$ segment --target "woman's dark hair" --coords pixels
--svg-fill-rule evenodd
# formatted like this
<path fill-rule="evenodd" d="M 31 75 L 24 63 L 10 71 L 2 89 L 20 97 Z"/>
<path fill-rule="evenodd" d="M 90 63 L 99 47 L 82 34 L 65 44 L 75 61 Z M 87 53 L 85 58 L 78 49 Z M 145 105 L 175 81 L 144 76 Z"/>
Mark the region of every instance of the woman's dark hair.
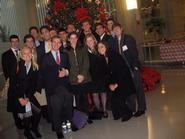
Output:
<path fill-rule="evenodd" d="M 107 42 L 103 41 L 99 41 L 97 45 L 97 49 L 98 49 L 98 46 L 100 43 L 104 45 L 106 49 L 105 56 L 107 57 L 109 52 L 109 48 Z M 97 50 L 97 51 L 98 51 L 99 50 Z"/>
<path fill-rule="evenodd" d="M 34 39 L 33 40 L 33 42 L 35 42 L 35 38 L 30 34 L 28 34 L 24 36 L 23 42 L 26 43 L 26 40 L 30 38 Z"/>
<path fill-rule="evenodd" d="M 72 35 L 76 35 L 78 39 L 78 33 L 74 32 L 72 32 L 68 34 L 68 40 Z"/>
<path fill-rule="evenodd" d="M 31 33 L 32 30 L 36 30 L 37 33 L 39 33 L 39 29 L 35 26 L 31 26 L 29 29 L 29 33 Z"/>

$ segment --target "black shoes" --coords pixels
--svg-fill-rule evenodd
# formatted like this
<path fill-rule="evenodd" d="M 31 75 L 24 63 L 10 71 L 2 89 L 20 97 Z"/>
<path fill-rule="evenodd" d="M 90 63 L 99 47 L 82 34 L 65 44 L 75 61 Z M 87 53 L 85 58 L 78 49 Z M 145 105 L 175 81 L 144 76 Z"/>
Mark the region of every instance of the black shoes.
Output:
<path fill-rule="evenodd" d="M 31 133 L 32 132 L 26 131 L 24 131 L 24 136 L 28 139 L 35 139 Z"/>
<path fill-rule="evenodd" d="M 132 115 L 130 114 L 131 115 L 126 115 L 122 116 L 122 117 L 121 121 L 124 122 L 125 122 L 131 119 Z"/>
<path fill-rule="evenodd" d="M 61 132 L 56 132 L 56 134 L 58 138 L 59 139 L 60 139 L 64 138 L 64 134 L 63 136 L 62 130 Z"/>
<path fill-rule="evenodd" d="M 31 129 L 31 130 L 37 138 L 41 138 L 42 136 L 39 132 L 38 130 Z"/>
<path fill-rule="evenodd" d="M 87 122 L 88 124 L 92 124 L 93 122 L 90 117 L 89 119 L 88 117 Z"/>
<path fill-rule="evenodd" d="M 144 112 L 146 111 L 137 111 L 134 115 L 134 117 L 138 117 L 146 113 Z"/>
<path fill-rule="evenodd" d="M 15 124 L 18 130 L 19 128 L 20 130 L 24 128 L 25 127 L 21 124 Z"/>

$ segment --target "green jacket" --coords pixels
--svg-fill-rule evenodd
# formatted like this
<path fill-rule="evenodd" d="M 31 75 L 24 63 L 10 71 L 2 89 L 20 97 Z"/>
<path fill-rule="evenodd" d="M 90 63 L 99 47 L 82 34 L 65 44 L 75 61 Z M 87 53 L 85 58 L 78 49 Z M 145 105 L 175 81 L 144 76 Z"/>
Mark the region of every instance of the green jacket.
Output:
<path fill-rule="evenodd" d="M 67 52 L 69 56 L 69 60 L 71 68 L 70 69 L 69 77 L 71 84 L 78 84 L 77 79 L 77 75 L 81 74 L 82 75 L 86 78 L 85 79 L 83 83 L 91 81 L 91 79 L 89 71 L 89 61 L 88 52 L 86 48 L 84 47 L 76 47 L 75 51 L 74 50 L 71 46 L 67 51 Z M 75 56 L 75 52 L 76 50 L 76 59 Z"/>

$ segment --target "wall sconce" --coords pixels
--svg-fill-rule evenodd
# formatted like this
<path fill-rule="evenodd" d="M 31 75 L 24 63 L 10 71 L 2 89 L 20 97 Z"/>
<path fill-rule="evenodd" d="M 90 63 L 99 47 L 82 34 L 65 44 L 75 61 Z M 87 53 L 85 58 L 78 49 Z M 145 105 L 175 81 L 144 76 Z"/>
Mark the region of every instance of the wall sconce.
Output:
<path fill-rule="evenodd" d="M 138 8 L 137 4 L 137 0 L 126 0 L 127 10 L 137 9 Z"/>

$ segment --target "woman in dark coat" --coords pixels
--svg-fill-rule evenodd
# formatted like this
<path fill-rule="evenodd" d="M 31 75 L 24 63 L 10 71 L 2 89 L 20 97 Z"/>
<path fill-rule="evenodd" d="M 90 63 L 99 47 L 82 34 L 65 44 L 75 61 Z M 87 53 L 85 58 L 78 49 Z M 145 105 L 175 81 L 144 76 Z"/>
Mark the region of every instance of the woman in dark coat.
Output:
<path fill-rule="evenodd" d="M 100 55 L 103 55 L 106 60 L 108 66 L 110 77 L 108 85 L 112 93 L 111 98 L 111 106 L 114 119 L 116 120 L 120 118 L 122 118 L 122 121 L 126 121 L 130 119 L 132 117 L 132 113 L 126 103 L 126 98 L 135 93 L 135 89 L 134 84 L 132 80 L 131 74 L 124 60 L 120 54 L 114 51 L 109 50 L 105 42 L 99 42 L 98 45 L 98 51 Z"/>
<path fill-rule="evenodd" d="M 93 94 L 93 100 L 96 107 L 98 111 L 101 111 L 100 104 L 100 100 L 101 99 L 102 106 L 103 110 L 103 117 L 106 118 L 108 117 L 107 109 L 106 108 L 107 96 L 106 91 L 107 93 L 106 85 L 107 67 L 106 63 L 103 57 L 98 54 L 96 47 L 97 43 L 96 39 L 93 34 L 87 34 L 85 38 L 85 44 L 88 50 L 88 54 L 89 58 L 90 67 L 89 69 L 92 81 L 92 90 L 94 91 Z M 99 96 L 100 98 L 99 100 Z"/>
<path fill-rule="evenodd" d="M 40 119 L 40 106 L 34 95 L 35 91 L 36 93 L 37 82 L 38 70 L 38 66 L 32 59 L 32 53 L 31 49 L 27 47 L 23 47 L 23 48 L 21 51 L 21 59 L 18 64 L 18 70 L 16 76 L 16 91 L 17 106 L 16 104 L 18 116 L 19 117 L 23 120 L 24 126 L 24 135 L 29 139 L 34 139 L 34 138 L 30 131 L 32 131 L 35 135 L 37 137 L 41 137 L 41 135 L 38 130 L 38 127 Z"/>

